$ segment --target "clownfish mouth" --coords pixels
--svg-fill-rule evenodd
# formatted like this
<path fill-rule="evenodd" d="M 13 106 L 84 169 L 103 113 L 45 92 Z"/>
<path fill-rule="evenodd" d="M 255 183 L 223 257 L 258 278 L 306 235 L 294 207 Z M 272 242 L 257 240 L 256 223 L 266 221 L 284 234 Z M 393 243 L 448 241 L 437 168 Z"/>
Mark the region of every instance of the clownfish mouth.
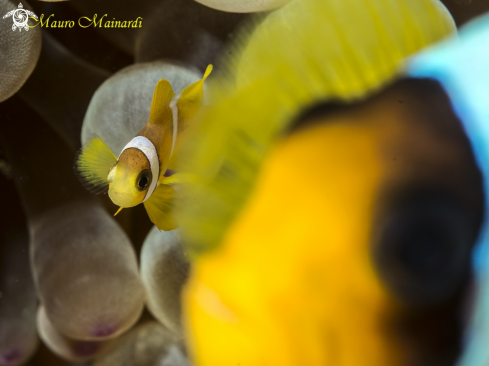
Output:
<path fill-rule="evenodd" d="M 138 205 L 134 203 L 134 197 L 129 194 L 118 191 L 111 191 L 109 188 L 109 196 L 113 203 L 123 208 L 132 207 L 136 205 Z"/>

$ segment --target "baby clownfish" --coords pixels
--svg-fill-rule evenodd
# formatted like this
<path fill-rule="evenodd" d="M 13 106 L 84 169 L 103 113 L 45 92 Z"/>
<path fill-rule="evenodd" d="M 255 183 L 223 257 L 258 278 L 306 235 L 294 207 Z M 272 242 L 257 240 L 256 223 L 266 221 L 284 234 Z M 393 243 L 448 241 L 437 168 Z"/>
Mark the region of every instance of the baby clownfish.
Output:
<path fill-rule="evenodd" d="M 169 231 L 176 227 L 171 215 L 172 202 L 175 192 L 174 188 L 168 183 L 178 183 L 178 173 L 169 177 L 165 176 L 175 149 L 179 135 L 186 129 L 188 122 L 202 105 L 204 81 L 212 71 L 212 65 L 209 64 L 202 79 L 184 88 L 180 95 L 175 95 L 168 80 L 162 79 L 157 83 L 153 96 L 149 119 L 134 138 L 124 147 L 117 158 L 101 138 L 97 136 L 92 139 L 79 150 L 75 158 L 74 169 L 77 176 L 83 186 L 94 194 L 108 193 L 112 202 L 120 207 L 116 214 L 123 208 L 131 207 L 143 203 L 152 222 L 161 230 Z"/>

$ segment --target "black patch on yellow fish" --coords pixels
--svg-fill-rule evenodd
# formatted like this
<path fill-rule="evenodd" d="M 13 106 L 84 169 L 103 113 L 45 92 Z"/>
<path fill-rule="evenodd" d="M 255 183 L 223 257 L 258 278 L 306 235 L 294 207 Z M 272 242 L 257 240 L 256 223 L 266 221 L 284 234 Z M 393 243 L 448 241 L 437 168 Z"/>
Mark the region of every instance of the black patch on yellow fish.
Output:
<path fill-rule="evenodd" d="M 427 306 L 445 301 L 457 291 L 469 276 L 470 256 L 482 222 L 484 197 L 481 175 L 471 151 L 471 146 L 463 130 L 462 125 L 451 108 L 449 99 L 437 81 L 426 79 L 400 79 L 369 98 L 350 104 L 334 101 L 316 104 L 302 112 L 292 123 L 287 132 L 293 133 L 320 123 L 337 123 L 334 117 L 355 109 L 360 110 L 392 93 L 401 93 L 402 99 L 390 98 L 389 104 L 399 104 L 398 108 L 409 110 L 409 115 L 406 119 L 406 131 L 415 130 L 417 126 L 423 126 L 423 135 L 430 135 L 430 155 L 433 162 L 433 169 L 438 169 L 437 177 L 428 179 L 422 166 L 431 163 L 428 156 L 416 162 L 417 170 L 415 175 L 408 180 L 387 183 L 380 189 L 376 210 L 372 243 L 372 258 L 380 277 L 395 297 L 403 303 L 416 306 Z M 404 164 L 414 156 L 413 151 L 420 149 L 419 145 L 410 144 L 399 158 Z M 458 152 L 458 162 L 452 159 L 450 166 L 444 166 L 441 157 L 447 154 L 448 149 Z M 454 172 L 462 167 L 467 171 L 455 178 Z M 396 165 L 396 155 L 391 158 Z"/>
<path fill-rule="evenodd" d="M 482 176 L 475 159 L 471 145 L 458 118 L 451 107 L 450 100 L 438 82 L 430 79 L 400 79 L 364 100 L 349 104 L 332 102 L 318 103 L 299 114 L 287 132 L 292 134 L 319 124 L 358 124 L 377 131 L 375 143 L 383 169 L 383 177 L 377 189 L 372 208 L 369 249 L 373 267 L 385 289 L 396 301 L 384 314 L 384 329 L 406 349 L 403 365 L 429 366 L 436 365 L 453 365 L 460 353 L 464 325 L 460 317 L 465 308 L 471 280 L 471 255 L 483 221 L 485 201 Z M 333 180 L 334 169 L 322 167 L 331 171 Z"/>
<path fill-rule="evenodd" d="M 392 292 L 405 303 L 416 305 L 427 305 L 444 301 L 456 291 L 467 277 L 470 266 L 470 254 L 480 226 L 480 218 L 461 204 L 453 194 L 443 194 L 438 187 L 432 190 L 424 188 L 417 190 L 410 188 L 397 194 L 397 198 L 389 198 L 391 205 L 377 230 L 379 234 L 373 247 L 373 257 L 376 267 L 384 281 Z"/>
<path fill-rule="evenodd" d="M 416 162 L 414 173 L 408 178 L 386 182 L 379 194 L 375 223 L 375 234 L 373 240 L 373 259 L 380 276 L 395 296 L 405 303 L 413 305 L 428 305 L 444 301 L 455 293 L 469 277 L 470 267 L 470 256 L 482 223 L 484 195 L 481 175 L 474 158 L 471 146 L 457 117 L 451 107 L 448 97 L 437 82 L 427 79 L 416 80 L 404 79 L 395 83 L 381 94 L 403 87 L 406 91 L 398 106 L 409 114 L 407 130 L 414 135 L 421 127 L 423 135 L 419 134 L 403 149 L 392 150 L 392 167 L 401 164 L 407 167 L 407 161 Z M 421 140 L 423 136 L 430 136 L 429 146 Z"/>

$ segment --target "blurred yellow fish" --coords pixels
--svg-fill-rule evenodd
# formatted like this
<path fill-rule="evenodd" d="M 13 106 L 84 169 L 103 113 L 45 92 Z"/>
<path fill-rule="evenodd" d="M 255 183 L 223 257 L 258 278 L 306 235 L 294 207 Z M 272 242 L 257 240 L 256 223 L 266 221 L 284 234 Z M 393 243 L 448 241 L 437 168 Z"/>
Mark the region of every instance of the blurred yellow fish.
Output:
<path fill-rule="evenodd" d="M 123 208 L 131 207 L 144 203 L 147 212 L 152 222 L 161 230 L 169 231 L 176 227 L 171 215 L 171 202 L 175 192 L 174 188 L 168 184 L 177 182 L 177 175 L 166 177 L 165 173 L 169 167 L 170 161 L 174 154 L 179 135 L 187 128 L 188 122 L 202 105 L 204 81 L 212 71 L 212 65 L 209 64 L 202 79 L 186 87 L 180 95 L 175 95 L 168 80 L 162 79 L 156 85 L 152 101 L 149 119 L 133 139 L 123 148 L 117 158 L 101 138 L 96 136 L 80 149 L 75 159 L 74 169 L 77 176 L 84 187 L 93 193 L 98 194 L 107 192 L 113 203 L 121 207 L 116 214 Z"/>
<path fill-rule="evenodd" d="M 460 309 L 453 300 L 467 286 L 463 279 L 476 232 L 455 203 L 462 192 L 481 192 L 476 168 L 464 146 L 461 130 L 448 137 L 448 130 L 456 131 L 457 121 L 441 91 L 424 79 L 415 85 L 409 80 L 401 80 L 405 60 L 420 50 L 456 32 L 452 17 L 438 0 L 296 0 L 258 20 L 252 31 L 235 37 L 236 47 L 221 67 L 230 70 L 211 85 L 214 103 L 199 116 L 199 123 L 183 152 L 179 169 L 195 176 L 195 182 L 184 186 L 186 198 L 199 205 L 182 205 L 178 218 L 187 251 L 194 260 L 182 301 L 189 353 L 195 366 L 368 366 L 445 365 L 454 364 L 461 338 L 457 320 Z M 413 253 L 415 260 L 403 262 L 403 253 L 430 246 L 440 248 L 437 266 L 427 262 L 427 255 Z M 451 192 L 440 206 L 422 195 L 426 192 Z M 463 237 L 444 232 L 464 226 L 470 234 L 458 243 L 445 238 Z M 475 216 L 480 196 L 464 203 Z M 455 176 L 462 178 L 457 190 L 443 186 Z M 402 216 L 402 225 L 388 226 L 394 219 Z M 443 220 L 440 231 L 430 220 Z M 397 203 L 387 195 L 395 191 Z M 453 222 L 446 207 L 453 209 Z"/>

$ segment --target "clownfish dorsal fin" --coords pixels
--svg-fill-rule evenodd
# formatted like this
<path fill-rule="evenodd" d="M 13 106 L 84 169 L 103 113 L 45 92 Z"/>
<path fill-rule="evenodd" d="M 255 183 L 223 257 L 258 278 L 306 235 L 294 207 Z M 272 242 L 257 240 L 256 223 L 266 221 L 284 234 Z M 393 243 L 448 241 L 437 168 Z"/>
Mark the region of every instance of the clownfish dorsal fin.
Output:
<path fill-rule="evenodd" d="M 110 167 L 117 162 L 117 158 L 110 149 L 100 137 L 95 136 L 82 147 L 78 152 L 75 158 L 74 165 L 75 174 L 83 187 L 95 194 L 107 193 L 109 186 L 108 176 Z"/>
<path fill-rule="evenodd" d="M 149 123 L 157 123 L 155 124 L 170 123 L 172 120 L 172 116 L 170 108 L 170 103 L 175 95 L 173 91 L 170 82 L 164 79 L 160 79 L 156 85 L 152 100 L 150 114 L 149 119 Z"/>
<path fill-rule="evenodd" d="M 143 203 L 150 219 L 158 228 L 160 230 L 169 231 L 175 229 L 176 225 L 173 219 L 172 214 L 175 194 L 175 190 L 172 186 L 164 184 L 160 184 L 149 198 L 145 201 Z"/>
<path fill-rule="evenodd" d="M 197 111 L 201 106 L 203 102 L 203 91 L 204 82 L 209 75 L 213 69 L 213 65 L 208 65 L 206 70 L 202 79 L 184 88 L 177 102 L 177 104 L 179 115 L 178 133 L 182 132 L 187 128 L 187 124 L 190 119 L 194 116 Z"/>

